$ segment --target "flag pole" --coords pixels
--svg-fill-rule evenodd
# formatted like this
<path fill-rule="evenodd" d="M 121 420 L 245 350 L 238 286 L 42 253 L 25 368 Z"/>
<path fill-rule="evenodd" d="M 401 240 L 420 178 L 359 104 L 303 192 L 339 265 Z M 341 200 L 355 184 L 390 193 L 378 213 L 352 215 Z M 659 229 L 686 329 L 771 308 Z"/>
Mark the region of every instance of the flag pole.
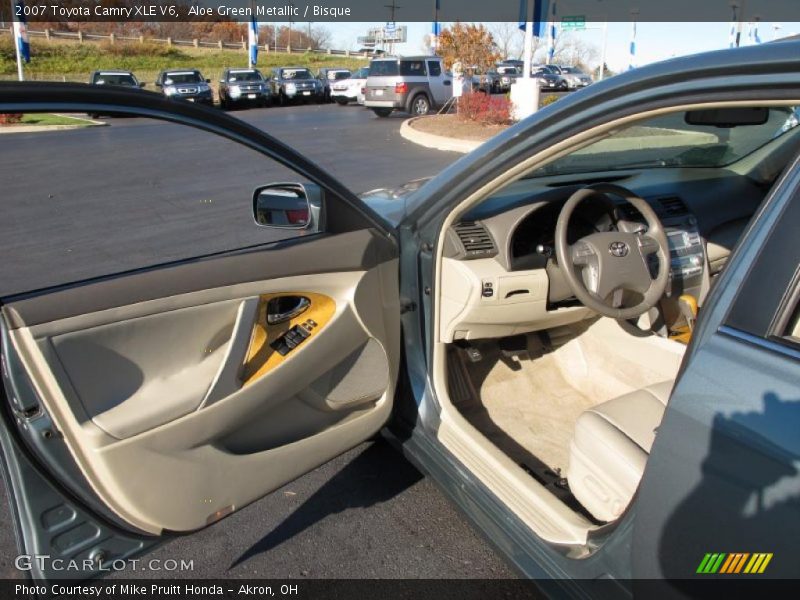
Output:
<path fill-rule="evenodd" d="M 20 35 L 18 22 L 15 16 L 15 0 L 10 0 L 11 2 L 12 27 L 13 33 L 18 75 L 18 79 L 20 82 L 24 81 L 24 75 L 22 59 L 20 49 L 19 35 Z"/>
<path fill-rule="evenodd" d="M 527 80 L 530 79 L 532 62 L 533 46 L 533 30 L 534 2 L 537 0 L 527 0 L 526 7 L 526 26 L 524 42 L 524 68 L 523 79 Z"/>

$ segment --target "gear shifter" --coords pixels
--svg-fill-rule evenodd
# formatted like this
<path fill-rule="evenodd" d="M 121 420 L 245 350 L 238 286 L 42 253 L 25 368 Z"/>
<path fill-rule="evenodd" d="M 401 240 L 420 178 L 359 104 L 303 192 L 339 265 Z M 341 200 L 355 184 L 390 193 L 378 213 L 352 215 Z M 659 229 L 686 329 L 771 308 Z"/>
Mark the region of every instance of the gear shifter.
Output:
<path fill-rule="evenodd" d="M 689 331 L 692 332 L 694 327 L 698 311 L 697 299 L 693 296 L 689 294 L 684 294 L 679 297 L 678 303 L 679 311 L 686 321 Z"/>

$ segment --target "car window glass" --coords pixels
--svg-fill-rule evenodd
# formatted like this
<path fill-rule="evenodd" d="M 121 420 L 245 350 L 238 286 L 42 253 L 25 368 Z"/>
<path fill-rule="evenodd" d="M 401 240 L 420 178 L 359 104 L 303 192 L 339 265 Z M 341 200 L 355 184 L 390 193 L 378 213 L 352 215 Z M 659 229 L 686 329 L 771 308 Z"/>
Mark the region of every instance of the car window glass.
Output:
<path fill-rule="evenodd" d="M 284 69 L 282 72 L 282 79 L 297 80 L 312 79 L 312 74 L 308 70 L 304 69 Z"/>
<path fill-rule="evenodd" d="M 395 76 L 399 74 L 399 66 L 397 61 L 379 60 L 381 61 L 373 61 L 370 66 L 369 75 L 372 76 Z"/>
<path fill-rule="evenodd" d="M 261 74 L 256 71 L 244 71 L 242 72 L 230 72 L 228 80 L 229 82 L 246 81 L 261 81 Z"/>
<path fill-rule="evenodd" d="M 254 188 L 276 182 L 305 182 L 297 173 L 238 143 L 191 127 L 151 119 L 102 117 L 107 126 L 0 136 L 0 178 L 3 182 L 0 252 L 4 258 L 0 272 L 0 296 L 4 296 L 121 272 L 303 236 L 304 230 L 257 227 L 251 210 Z M 31 165 L 47 165 L 33 177 L 19 177 L 20 172 L 30 172 Z M 75 116 L 74 125 L 86 125 L 86 114 Z"/>
<path fill-rule="evenodd" d="M 101 85 L 113 85 L 134 86 L 136 83 L 132 76 L 123 74 L 111 74 L 101 73 L 96 76 L 94 83 Z"/>
<path fill-rule="evenodd" d="M 436 77 L 441 75 L 442 70 L 441 69 L 441 63 L 438 61 L 428 61 L 428 67 L 429 73 L 432 77 Z"/>
<path fill-rule="evenodd" d="M 400 66 L 400 75 L 405 76 L 426 76 L 424 61 L 401 61 Z"/>
<path fill-rule="evenodd" d="M 199 83 L 204 81 L 201 75 L 196 72 L 174 72 L 168 74 L 164 80 L 164 83 L 168 85 L 176 84 Z"/>

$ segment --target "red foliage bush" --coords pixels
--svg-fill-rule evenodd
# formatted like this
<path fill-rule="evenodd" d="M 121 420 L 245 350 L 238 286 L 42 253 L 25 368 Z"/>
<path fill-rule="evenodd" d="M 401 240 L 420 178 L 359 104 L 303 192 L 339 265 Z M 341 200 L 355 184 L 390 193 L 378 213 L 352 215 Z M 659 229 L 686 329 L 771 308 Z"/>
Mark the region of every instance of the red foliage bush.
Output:
<path fill-rule="evenodd" d="M 458 101 L 458 117 L 463 120 L 470 121 L 485 125 L 504 125 L 511 123 L 511 102 L 506 96 L 495 96 L 477 92 L 464 94 Z"/>
<path fill-rule="evenodd" d="M 11 125 L 20 123 L 23 115 L 19 113 L 0 113 L 0 125 Z"/>

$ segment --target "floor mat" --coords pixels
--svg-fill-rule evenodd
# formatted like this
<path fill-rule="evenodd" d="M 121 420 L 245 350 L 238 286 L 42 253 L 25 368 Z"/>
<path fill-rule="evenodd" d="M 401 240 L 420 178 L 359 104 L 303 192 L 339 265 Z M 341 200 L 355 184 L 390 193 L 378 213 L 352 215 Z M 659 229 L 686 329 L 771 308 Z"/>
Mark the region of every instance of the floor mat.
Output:
<path fill-rule="evenodd" d="M 501 357 L 498 349 L 482 348 L 484 359 L 478 363 L 469 364 L 468 369 L 470 380 L 476 393 L 462 399 L 455 405 L 467 420 L 517 463 L 533 466 L 540 462 L 553 469 L 565 470 L 568 463 L 569 445 L 576 418 L 586 409 L 597 404 L 597 400 L 583 394 L 565 379 L 553 354 L 547 354 L 534 360 Z"/>

